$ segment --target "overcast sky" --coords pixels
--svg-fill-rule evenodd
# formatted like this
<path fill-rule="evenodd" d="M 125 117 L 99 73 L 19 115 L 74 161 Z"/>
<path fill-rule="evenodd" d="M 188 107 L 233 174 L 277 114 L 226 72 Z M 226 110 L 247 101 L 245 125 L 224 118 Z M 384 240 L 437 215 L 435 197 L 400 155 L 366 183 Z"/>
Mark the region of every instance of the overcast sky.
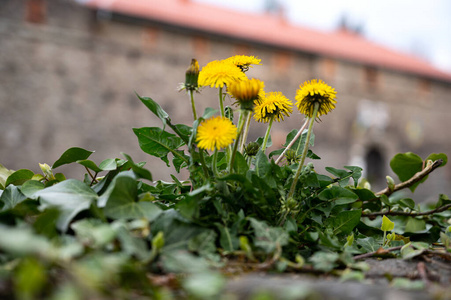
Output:
<path fill-rule="evenodd" d="M 287 19 L 292 23 L 320 30 L 331 31 L 337 27 L 342 17 L 346 16 L 349 26 L 362 26 L 363 34 L 368 39 L 396 50 L 421 56 L 437 67 L 451 74 L 451 0 L 313 0 L 194 0 L 196 1 L 249 12 L 258 13 L 264 12 L 267 3 L 272 2 L 278 3 L 284 7 Z"/>

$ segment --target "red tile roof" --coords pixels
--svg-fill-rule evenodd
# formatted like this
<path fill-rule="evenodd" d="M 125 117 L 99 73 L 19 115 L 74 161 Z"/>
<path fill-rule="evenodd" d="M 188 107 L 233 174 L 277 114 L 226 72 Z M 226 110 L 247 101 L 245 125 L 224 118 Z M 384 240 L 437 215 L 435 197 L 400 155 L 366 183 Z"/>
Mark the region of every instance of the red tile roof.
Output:
<path fill-rule="evenodd" d="M 229 10 L 210 5 L 193 2 L 189 0 L 90 0 L 85 4 L 91 7 L 180 26 L 238 38 L 261 43 L 269 44 L 326 56 L 419 75 L 446 81 L 451 81 L 451 75 L 435 68 L 429 63 L 417 57 L 392 50 L 369 41 L 361 36 L 342 31 L 330 32 L 321 32 L 290 24 L 277 17 L 263 14 L 252 14 Z"/>

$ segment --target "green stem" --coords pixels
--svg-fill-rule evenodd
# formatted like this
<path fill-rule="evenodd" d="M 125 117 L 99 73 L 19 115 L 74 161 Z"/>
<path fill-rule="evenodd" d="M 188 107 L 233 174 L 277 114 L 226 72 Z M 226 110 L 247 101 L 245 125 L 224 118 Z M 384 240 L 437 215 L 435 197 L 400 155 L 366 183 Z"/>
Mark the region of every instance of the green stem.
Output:
<path fill-rule="evenodd" d="M 287 151 L 289 150 L 301 135 L 304 130 L 305 129 L 307 125 L 309 120 L 307 118 L 304 123 L 296 135 L 286 147 L 275 162 L 277 164 L 279 163 L 284 156 L 286 152 Z"/>
<path fill-rule="evenodd" d="M 308 150 L 310 141 L 311 134 L 313 130 L 313 125 L 319 109 L 319 103 L 315 103 L 314 110 L 312 115 L 310 118 L 309 122 L 309 126 L 306 139 L 305 141 L 304 148 L 302 153 L 300 162 L 292 183 L 287 199 L 293 197 L 298 180 L 303 167 Z"/>
<path fill-rule="evenodd" d="M 203 171 L 206 178 L 207 180 L 209 177 L 208 171 L 205 160 L 203 153 L 204 150 L 200 149 L 199 150 L 199 155 Z"/>
<path fill-rule="evenodd" d="M 218 151 L 216 148 L 215 151 L 213 155 L 212 167 L 214 175 L 216 176 L 214 177 L 219 177 L 219 175 L 217 169 L 217 161 Z"/>
<path fill-rule="evenodd" d="M 219 90 L 219 96 L 220 108 L 221 116 L 224 117 L 225 117 L 224 107 L 223 100 L 223 96 L 222 89 L 224 88 L 220 87 Z"/>
<path fill-rule="evenodd" d="M 192 109 L 194 120 L 197 120 L 197 115 L 195 106 L 194 97 L 194 91 L 190 89 L 189 92 L 192 108 Z"/>
<path fill-rule="evenodd" d="M 265 151 L 268 139 L 269 139 L 270 131 L 274 120 L 274 116 L 272 116 L 269 122 L 265 136 L 262 144 L 262 148 L 261 149 L 264 154 L 265 152 Z"/>
<path fill-rule="evenodd" d="M 240 116 L 238 126 L 238 133 L 234 147 L 232 151 L 232 155 L 230 160 L 229 169 L 230 173 L 232 173 L 233 165 L 236 154 L 238 147 L 239 142 L 241 134 L 243 129 L 244 121 L 247 117 L 250 111 L 248 110 L 240 110 Z"/>
<path fill-rule="evenodd" d="M 251 117 L 252 113 L 249 113 L 247 117 L 246 123 L 244 128 L 244 132 L 241 138 L 240 149 L 239 148 L 240 153 L 243 153 L 246 141 L 248 136 L 250 124 Z"/>

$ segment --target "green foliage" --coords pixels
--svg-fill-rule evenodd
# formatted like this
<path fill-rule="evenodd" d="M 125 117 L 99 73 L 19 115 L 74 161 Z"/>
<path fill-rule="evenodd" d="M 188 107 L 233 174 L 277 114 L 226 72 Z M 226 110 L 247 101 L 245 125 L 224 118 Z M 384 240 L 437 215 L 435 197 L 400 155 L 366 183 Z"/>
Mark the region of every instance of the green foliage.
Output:
<path fill-rule="evenodd" d="M 261 267 L 282 271 L 288 268 L 312 268 L 323 273 L 346 267 L 341 280 L 363 279 L 363 272 L 348 269 L 356 265 L 352 255 L 372 252 L 395 245 L 404 247 L 393 254 L 404 259 L 415 257 L 441 243 L 449 251 L 451 246 L 448 221 L 451 217 L 451 199 L 441 194 L 436 204 L 420 207 L 411 199 L 376 193 L 362 183 L 362 168 L 355 166 L 345 166 L 341 169 L 326 167 L 327 174 L 319 174 L 312 163 L 299 166 L 308 133 L 302 133 L 283 160 L 275 162 L 274 158 L 282 154 L 297 134 L 296 130 L 289 133 L 282 148 L 268 154 L 256 148 L 263 142 L 260 137 L 254 145 L 252 154 L 237 150 L 232 163 L 232 147 L 211 153 L 196 147 L 196 132 L 202 121 L 218 112 L 210 107 L 191 126 L 172 123 L 168 114 L 153 99 L 138 96 L 142 103 L 163 123 L 163 127 L 133 128 L 141 150 L 175 167 L 177 173 L 188 174 L 189 178 L 182 180 L 173 174 L 171 182 L 155 181 L 144 163 L 135 163 L 129 155 L 123 154 L 126 159 L 110 158 L 97 163 L 89 159 L 93 152 L 77 147 L 66 150 L 52 166 L 41 164 L 42 175 L 23 169 L 14 172 L 0 164 L 0 260 L 2 276 L 14 284 L 8 289 L 0 292 L 1 297 L 56 299 L 62 294 L 77 295 L 74 291 L 81 290 L 83 299 L 94 299 L 111 296 L 118 289 L 129 296 L 139 291 L 145 297 L 158 297 L 163 291 L 148 281 L 150 274 L 186 273 L 192 275 L 178 283 L 188 297 L 207 299 L 215 298 L 224 284 L 224 277 L 215 269 L 234 259 L 246 260 Z M 408 152 L 394 157 L 389 164 L 401 182 L 408 181 L 432 161 L 441 160 L 446 164 L 446 154 L 432 154 L 424 160 L 414 153 Z M 53 169 L 69 164 L 85 168 L 87 173 L 83 179 L 66 179 L 63 174 L 53 174 Z M 426 176 L 408 187 L 413 193 Z M 320 159 L 309 149 L 306 157 Z M 313 133 L 306 147 L 313 147 Z M 388 183 L 391 191 L 396 184 L 390 179 Z"/>

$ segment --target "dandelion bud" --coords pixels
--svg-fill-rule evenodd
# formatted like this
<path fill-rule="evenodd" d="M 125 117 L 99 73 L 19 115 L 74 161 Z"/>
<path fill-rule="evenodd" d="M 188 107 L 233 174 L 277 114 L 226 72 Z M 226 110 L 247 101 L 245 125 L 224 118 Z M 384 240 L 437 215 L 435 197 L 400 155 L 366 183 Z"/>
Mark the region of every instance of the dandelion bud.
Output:
<path fill-rule="evenodd" d="M 188 90 L 196 90 L 198 87 L 199 67 L 197 60 L 193 58 L 191 62 L 190 67 L 187 69 L 185 79 L 185 89 Z"/>
<path fill-rule="evenodd" d="M 251 157 L 255 156 L 258 152 L 260 146 L 259 145 L 257 142 L 250 142 L 245 148 L 245 152 L 247 156 Z"/>

